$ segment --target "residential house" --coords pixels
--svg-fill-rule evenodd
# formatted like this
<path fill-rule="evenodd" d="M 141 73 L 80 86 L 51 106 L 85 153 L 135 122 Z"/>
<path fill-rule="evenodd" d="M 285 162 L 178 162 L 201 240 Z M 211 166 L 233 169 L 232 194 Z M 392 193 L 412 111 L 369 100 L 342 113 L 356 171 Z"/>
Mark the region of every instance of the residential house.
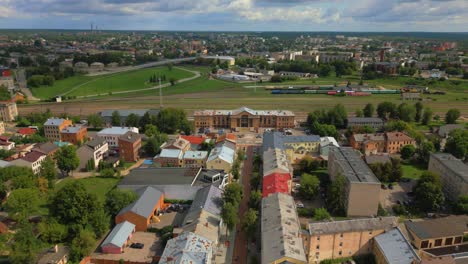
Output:
<path fill-rule="evenodd" d="M 44 143 L 39 143 L 34 146 L 33 150 L 39 152 L 40 152 L 48 156 L 53 158 L 55 154 L 60 148 L 60 147 L 55 144 L 51 142 L 46 142 Z"/>
<path fill-rule="evenodd" d="M 187 136 L 185 135 L 181 135 L 180 137 L 190 142 L 191 148 L 193 150 L 198 150 L 205 141 L 207 138 L 203 135 L 196 136 L 192 135 Z"/>
<path fill-rule="evenodd" d="M 40 152 L 36 151 L 31 151 L 24 156 L 15 160 L 11 161 L 11 164 L 15 166 L 19 166 L 31 168 L 34 174 L 38 174 L 40 172 L 41 166 L 42 163 L 47 156 L 44 154 Z"/>
<path fill-rule="evenodd" d="M 192 263 L 190 264 L 211 264 L 213 256 L 213 241 L 203 237 L 195 234 L 191 232 L 183 232 L 178 236 L 168 241 L 161 257 L 158 264 Z"/>
<path fill-rule="evenodd" d="M 371 134 L 353 134 L 349 139 L 350 145 L 355 149 L 366 155 L 382 153 L 395 154 L 400 152 L 401 148 L 407 145 L 411 145 L 416 146 L 416 141 L 412 138 L 406 134 L 402 132 L 387 132 L 382 134 L 381 133 Z"/>
<path fill-rule="evenodd" d="M 163 143 L 163 145 L 161 145 L 161 149 L 173 149 L 180 150 L 183 152 L 190 150 L 191 146 L 190 142 L 187 140 L 181 137 L 177 137 L 176 139 Z"/>
<path fill-rule="evenodd" d="M 28 137 L 32 135 L 37 133 L 37 129 L 31 128 L 27 127 L 29 128 L 22 128 L 18 129 L 17 133 L 16 134 L 17 136 L 24 137 Z"/>
<path fill-rule="evenodd" d="M 18 115 L 18 113 L 17 106 L 15 102 L 0 102 L 0 119 L 1 121 L 10 122 L 14 121 Z"/>
<path fill-rule="evenodd" d="M 157 189 L 149 186 L 136 191 L 139 195 L 139 197 L 137 200 L 121 210 L 115 218 L 116 225 L 117 224 L 127 221 L 135 225 L 135 231 L 146 231 L 149 225 L 153 222 L 159 221 L 158 215 L 164 208 L 164 193 Z"/>
<path fill-rule="evenodd" d="M 383 233 L 392 229 L 398 225 L 398 218 L 394 217 L 379 217 L 377 218 L 366 218 L 325 222 L 313 222 L 309 223 L 308 228 L 309 234 L 305 238 L 306 247 L 308 252 L 308 263 L 319 263 L 326 259 L 333 259 L 344 258 L 371 253 L 373 248 L 373 238 Z"/>
<path fill-rule="evenodd" d="M 202 167 L 206 167 L 206 162 L 208 155 L 208 151 L 186 151 L 183 156 L 183 166 L 186 167 L 195 167 L 199 168 Z"/>
<path fill-rule="evenodd" d="M 123 135 L 118 138 L 119 153 L 122 158 L 127 162 L 135 162 L 139 160 L 139 151 L 141 148 L 141 136 L 137 133 L 129 131 Z"/>
<path fill-rule="evenodd" d="M 138 134 L 139 132 L 138 128 L 132 127 L 111 127 L 109 128 L 105 128 L 100 131 L 97 133 L 97 137 L 99 137 L 107 141 L 109 145 L 109 147 L 118 147 L 118 138 L 124 135 L 128 132 L 133 132 Z"/>
<path fill-rule="evenodd" d="M 78 148 L 77 153 L 80 160 L 80 164 L 77 170 L 82 171 L 86 169 L 87 163 L 92 159 L 96 169 L 100 162 L 104 160 L 105 156 L 108 154 L 109 148 L 107 141 L 102 138 L 96 138 L 92 140 L 85 143 L 85 144 Z"/>
<path fill-rule="evenodd" d="M 44 133 L 45 137 L 51 141 L 56 142 L 62 142 L 61 131 L 67 127 L 72 125 L 72 121 L 68 119 L 58 118 L 49 118 L 44 124 Z"/>
<path fill-rule="evenodd" d="M 384 122 L 381 118 L 371 117 L 351 117 L 347 119 L 347 126 L 348 128 L 359 127 L 366 127 L 364 126 L 370 127 L 377 131 L 383 130 Z"/>
<path fill-rule="evenodd" d="M 335 181 L 338 176 L 344 176 L 346 183 L 345 193 L 346 199 L 345 204 L 345 208 L 347 216 L 355 217 L 359 216 L 363 217 L 377 215 L 378 206 L 380 194 L 380 182 L 369 167 L 365 163 L 361 158 L 359 152 L 349 147 L 332 147 L 330 150 L 328 162 L 328 172 L 332 181 Z"/>
<path fill-rule="evenodd" d="M 119 254 L 123 252 L 128 243 L 132 236 L 135 231 L 135 225 L 127 221 L 123 221 L 115 226 L 106 238 L 101 245 L 101 249 L 104 254 Z"/>
<path fill-rule="evenodd" d="M 15 147 L 15 143 L 10 141 L 8 137 L 0 136 L 0 149 L 7 150 L 13 150 Z"/>
<path fill-rule="evenodd" d="M 86 127 L 82 125 L 74 124 L 76 125 L 71 125 L 66 127 L 61 130 L 61 140 L 65 142 L 68 142 L 75 145 L 79 145 L 86 141 L 87 139 L 87 127 Z"/>
<path fill-rule="evenodd" d="M 468 234 L 468 215 L 452 215 L 447 217 L 417 221 L 407 220 L 405 224 L 412 245 L 419 251 L 425 251 L 430 249 L 460 246 L 463 244 L 463 237 Z"/>
<path fill-rule="evenodd" d="M 155 156 L 153 160 L 155 165 L 161 167 L 182 167 L 183 163 L 183 151 L 179 149 L 162 149 L 161 153 Z"/>
<path fill-rule="evenodd" d="M 406 133 L 400 132 L 387 132 L 386 134 L 385 132 L 386 140 L 386 152 L 390 154 L 400 153 L 401 148 L 407 145 L 412 145 L 416 147 L 416 141 L 408 135 Z"/>
<path fill-rule="evenodd" d="M 47 250 L 44 254 L 40 254 L 38 258 L 37 264 L 64 264 L 68 263 L 69 255 L 71 250 L 67 247 L 62 245 L 56 245 L 51 249 L 53 250 Z"/>
<path fill-rule="evenodd" d="M 261 210 L 261 264 L 286 263 L 307 263 L 304 247 L 301 235 L 301 227 L 297 214 L 294 199 L 289 195 L 281 193 L 276 193 L 262 199 Z"/>
<path fill-rule="evenodd" d="M 459 124 L 448 124 L 446 125 L 440 126 L 437 132 L 438 135 L 442 138 L 447 138 L 452 131 L 458 129 L 464 129 L 463 125 Z"/>
<path fill-rule="evenodd" d="M 468 194 L 468 166 L 460 160 L 456 158 L 452 155 L 447 153 L 431 153 L 429 163 L 428 170 L 437 174 L 440 175 L 443 190 L 447 198 L 452 201 L 457 201 L 460 195 L 464 195 Z"/>
<path fill-rule="evenodd" d="M 391 264 L 395 263 L 402 264 L 420 264 L 420 258 L 402 232 L 398 227 L 374 237 L 373 250 L 374 256 L 375 254 L 376 264 Z"/>
<path fill-rule="evenodd" d="M 226 172 L 230 171 L 235 159 L 235 145 L 233 148 L 233 144 L 225 141 L 224 143 L 219 143 L 215 148 L 211 150 L 210 154 L 206 162 L 206 167 L 209 169 L 221 170 Z"/>

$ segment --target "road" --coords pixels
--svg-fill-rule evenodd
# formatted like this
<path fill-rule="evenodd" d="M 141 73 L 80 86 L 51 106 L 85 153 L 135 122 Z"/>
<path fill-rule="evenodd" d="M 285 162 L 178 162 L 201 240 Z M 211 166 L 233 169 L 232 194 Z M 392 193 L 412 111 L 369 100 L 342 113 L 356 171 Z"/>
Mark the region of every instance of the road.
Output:
<path fill-rule="evenodd" d="M 160 66 L 171 63 L 176 64 L 183 62 L 191 61 L 196 59 L 196 57 L 188 57 L 190 58 L 185 58 L 171 59 L 154 62 L 151 62 L 139 65 L 134 66 L 120 67 L 107 71 L 95 72 L 87 74 L 89 76 L 98 76 L 111 74 L 123 72 L 136 70 L 140 69 L 153 67 L 158 66 Z"/>
<path fill-rule="evenodd" d="M 26 95 L 29 101 L 39 101 L 40 99 L 33 96 L 30 89 L 27 86 L 27 82 L 26 78 L 25 71 L 24 69 L 18 69 L 16 72 L 16 79 L 21 92 Z"/>
<path fill-rule="evenodd" d="M 241 178 L 243 187 L 243 198 L 240 205 L 239 212 L 240 218 L 242 222 L 242 218 L 248 209 L 248 204 L 250 197 L 251 190 L 250 183 L 250 179 L 253 169 L 253 146 L 248 146 L 246 152 L 247 158 L 244 162 L 242 172 L 242 176 Z M 236 263 L 243 264 L 248 263 L 247 256 L 248 258 L 248 252 L 247 250 L 248 242 L 246 233 L 242 229 L 242 225 L 243 224 L 239 223 L 236 228 L 236 233 L 234 249 L 233 259 L 232 263 Z"/>
<path fill-rule="evenodd" d="M 112 92 L 112 94 L 122 94 L 131 93 L 150 90 L 155 90 L 171 86 L 171 83 L 166 83 L 159 86 L 160 85 L 147 88 L 122 91 Z M 193 80 L 194 79 L 198 78 L 201 76 L 200 72 L 178 67 L 173 67 L 184 71 L 190 72 L 194 74 L 194 76 L 182 79 L 176 81 L 176 83 L 181 83 Z M 75 87 L 63 94 L 61 95 L 65 95 L 68 94 L 82 86 L 91 82 L 98 80 L 97 78 L 96 80 L 90 81 Z M 90 94 L 92 95 L 81 96 L 77 96 L 77 98 L 84 98 L 100 96 L 103 94 Z"/>

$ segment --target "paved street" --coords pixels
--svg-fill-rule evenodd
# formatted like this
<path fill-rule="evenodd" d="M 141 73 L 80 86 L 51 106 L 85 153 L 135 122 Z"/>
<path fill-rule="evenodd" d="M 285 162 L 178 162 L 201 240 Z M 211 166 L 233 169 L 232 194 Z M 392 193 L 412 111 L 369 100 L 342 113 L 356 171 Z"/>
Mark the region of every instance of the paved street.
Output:
<path fill-rule="evenodd" d="M 242 175 L 241 179 L 243 187 L 243 198 L 240 205 L 239 214 L 241 221 L 243 216 L 248 209 L 248 202 L 250 198 L 250 178 L 252 173 L 253 167 L 253 147 L 248 145 L 246 152 L 247 158 L 243 164 Z M 239 223 L 236 228 L 236 233 L 234 249 L 233 259 L 232 263 L 241 263 L 243 264 L 248 263 L 247 256 L 248 256 L 247 247 L 247 237 L 245 233 L 241 227 L 241 223 Z"/>

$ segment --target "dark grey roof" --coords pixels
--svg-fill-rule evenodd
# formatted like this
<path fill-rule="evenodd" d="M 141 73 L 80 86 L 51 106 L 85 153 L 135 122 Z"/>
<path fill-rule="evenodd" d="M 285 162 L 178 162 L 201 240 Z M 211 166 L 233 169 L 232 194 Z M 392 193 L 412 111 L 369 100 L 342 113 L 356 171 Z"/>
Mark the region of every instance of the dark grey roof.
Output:
<path fill-rule="evenodd" d="M 348 118 L 348 123 L 382 123 L 383 125 L 383 120 L 381 118 L 373 117 L 352 117 Z"/>
<path fill-rule="evenodd" d="M 192 185 L 195 181 L 199 174 L 201 169 L 199 168 L 188 168 L 166 167 L 162 167 L 160 168 L 141 168 L 133 169 L 119 184 L 120 186 L 125 185 Z"/>
<path fill-rule="evenodd" d="M 391 216 L 387 217 L 369 218 L 346 220 L 326 222 L 313 222 L 309 224 L 309 231 L 311 235 L 333 234 L 340 233 L 363 231 L 380 230 L 390 230 L 398 225 L 398 218 L 396 217 Z"/>
<path fill-rule="evenodd" d="M 447 136 L 450 132 L 456 129 L 463 129 L 463 125 L 459 124 L 447 124 L 449 125 L 444 125 L 439 128 L 438 133 L 439 136 L 443 137 Z"/>
<path fill-rule="evenodd" d="M 147 218 L 153 214 L 153 210 L 155 205 L 159 201 L 163 194 L 161 191 L 149 186 L 142 189 L 137 192 L 141 195 L 137 200 L 121 210 L 118 215 L 131 211 L 132 212 L 143 217 Z"/>
<path fill-rule="evenodd" d="M 35 150 L 41 152 L 45 154 L 48 154 L 58 149 L 59 147 L 55 144 L 51 142 L 47 142 L 36 145 L 36 146 Z"/>
<path fill-rule="evenodd" d="M 320 137 L 316 135 L 296 136 L 286 135 L 280 132 L 267 132 L 263 134 L 263 150 L 265 151 L 271 148 L 278 148 L 282 149 L 286 148 L 285 144 L 289 143 L 308 142 L 320 142 Z"/>
<path fill-rule="evenodd" d="M 459 215 L 457 216 L 453 215 L 446 217 L 420 221 L 414 222 L 410 220 L 405 222 L 406 227 L 417 236 L 421 239 L 425 239 L 445 237 L 458 236 L 463 236 L 464 233 L 468 232 L 468 215 Z"/>
<path fill-rule="evenodd" d="M 188 213 L 189 214 L 203 210 L 207 211 L 214 215 L 220 215 L 221 213 L 222 200 L 221 199 L 222 195 L 222 191 L 216 187 L 211 185 L 203 188 L 198 191 Z"/>
<path fill-rule="evenodd" d="M 434 158 L 437 159 L 441 163 L 449 170 L 463 181 L 468 184 L 468 165 L 467 165 L 452 155 L 447 153 L 432 153 L 430 158 Z"/>
<path fill-rule="evenodd" d="M 123 135 L 119 137 L 119 140 L 121 140 L 133 143 L 138 140 L 141 139 L 141 136 L 137 133 L 130 131 L 129 131 Z"/>
<path fill-rule="evenodd" d="M 389 162 L 391 162 L 390 156 L 387 154 L 383 154 L 381 155 L 369 155 L 365 157 L 367 165 L 368 164 L 381 163 L 383 164 Z"/>
<path fill-rule="evenodd" d="M 108 109 L 104 110 L 100 113 L 101 117 L 111 117 L 113 112 L 116 111 L 118 112 L 121 117 L 127 117 L 131 114 L 135 114 L 141 117 L 142 116 L 147 112 L 148 112 L 152 115 L 157 115 L 159 112 L 159 110 L 155 109 L 123 109 L 125 110 L 117 109 Z"/>
<path fill-rule="evenodd" d="M 380 183 L 376 176 L 363 160 L 361 158 L 359 152 L 350 147 L 331 147 L 329 156 L 330 158 L 330 154 L 334 155 L 334 159 L 337 164 L 342 167 L 343 175 L 351 182 L 359 182 Z"/>
<path fill-rule="evenodd" d="M 92 140 L 87 142 L 86 145 L 90 146 L 91 148 L 95 148 L 95 147 L 105 143 L 105 139 L 104 139 L 100 137 L 97 137 Z"/>

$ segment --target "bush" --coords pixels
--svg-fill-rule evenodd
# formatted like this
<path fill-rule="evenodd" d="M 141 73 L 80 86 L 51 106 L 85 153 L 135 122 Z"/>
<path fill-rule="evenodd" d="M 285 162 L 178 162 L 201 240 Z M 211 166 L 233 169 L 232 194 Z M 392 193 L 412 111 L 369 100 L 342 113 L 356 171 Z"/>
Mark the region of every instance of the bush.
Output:
<path fill-rule="evenodd" d="M 397 204 L 393 206 L 392 207 L 393 212 L 397 215 L 406 215 L 407 213 L 407 211 L 404 205 Z"/>

